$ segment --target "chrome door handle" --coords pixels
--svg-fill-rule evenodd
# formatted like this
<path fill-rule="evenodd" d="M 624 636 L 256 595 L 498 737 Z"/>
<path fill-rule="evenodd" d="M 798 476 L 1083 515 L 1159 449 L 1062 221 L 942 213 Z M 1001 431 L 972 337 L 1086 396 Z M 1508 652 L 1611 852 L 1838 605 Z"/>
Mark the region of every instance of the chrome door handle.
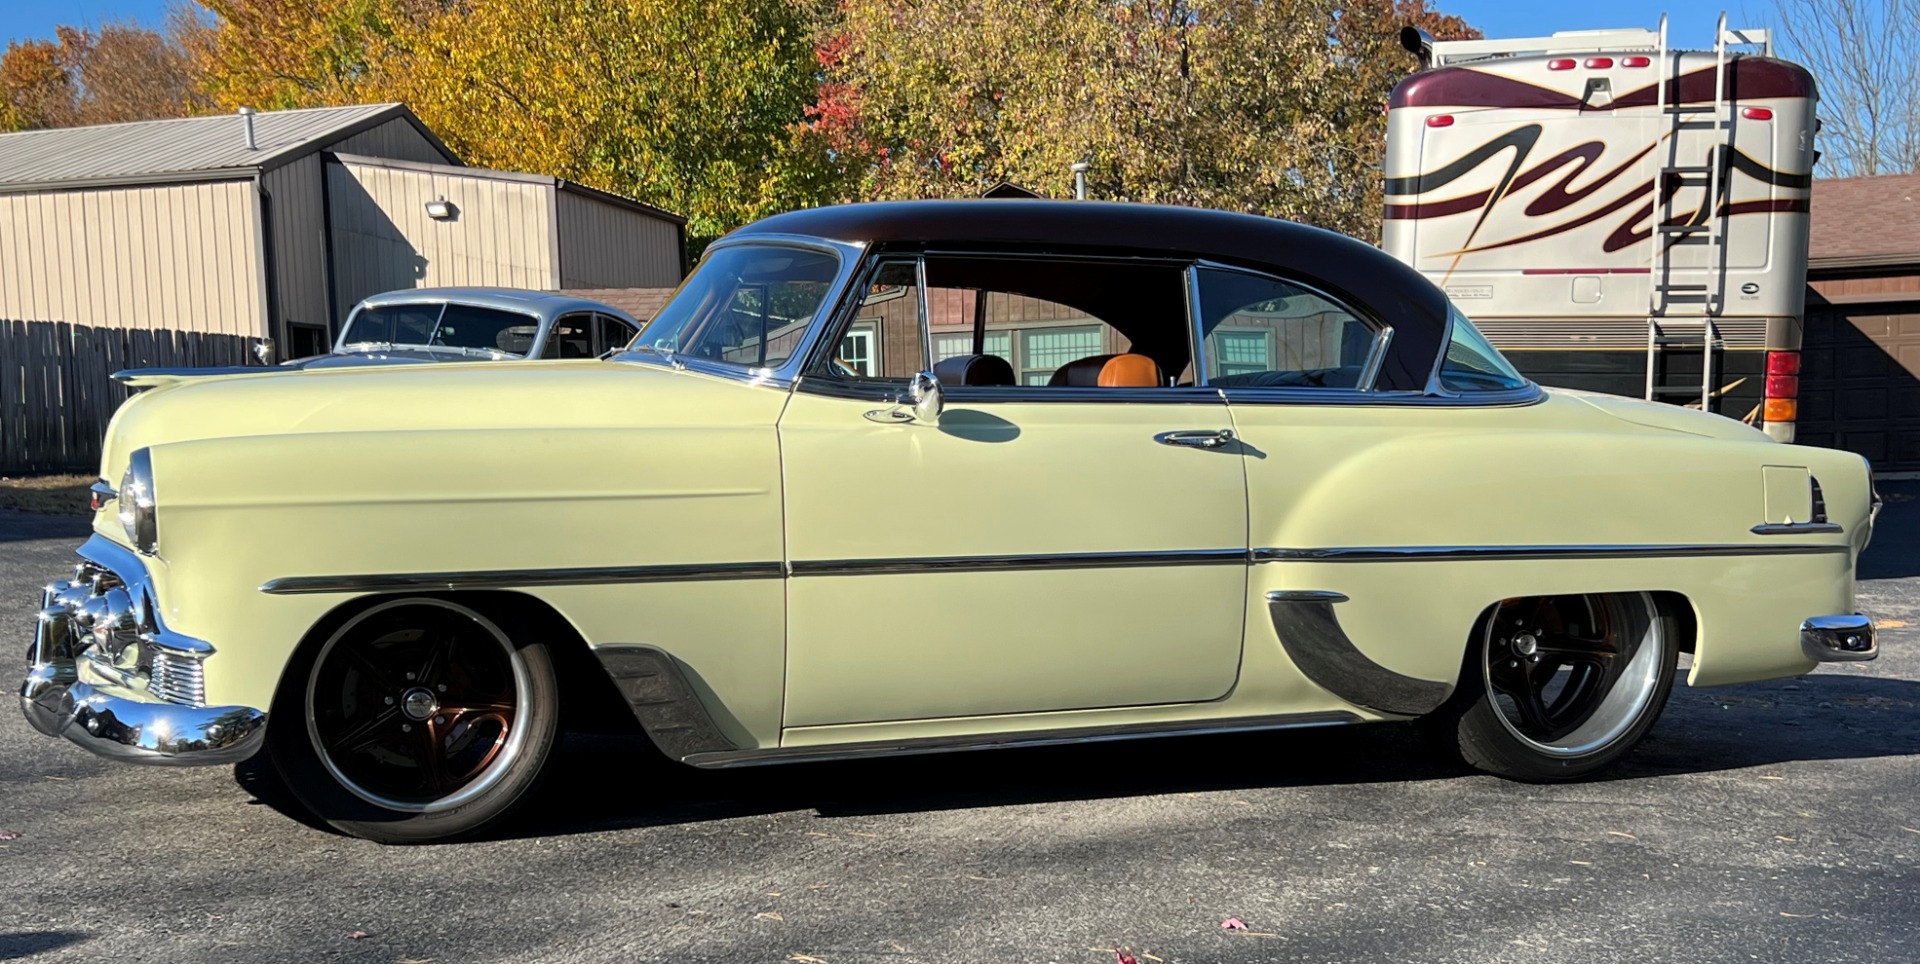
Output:
<path fill-rule="evenodd" d="M 1165 432 L 1156 435 L 1154 440 L 1166 445 L 1212 449 L 1224 447 L 1235 439 L 1233 431 L 1229 429 L 1219 430 L 1194 430 Z"/>

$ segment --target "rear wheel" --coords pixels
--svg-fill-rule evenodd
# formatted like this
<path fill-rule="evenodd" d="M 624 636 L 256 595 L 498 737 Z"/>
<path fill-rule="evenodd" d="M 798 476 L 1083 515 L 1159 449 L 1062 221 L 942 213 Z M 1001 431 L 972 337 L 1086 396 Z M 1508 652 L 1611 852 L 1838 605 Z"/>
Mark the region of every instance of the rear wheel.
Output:
<path fill-rule="evenodd" d="M 1547 596 L 1505 600 L 1481 623 L 1457 694 L 1428 723 L 1469 765 L 1500 776 L 1529 781 L 1567 780 L 1590 774 L 1621 758 L 1653 727 L 1671 691 L 1679 641 L 1671 618 L 1663 616 L 1649 593 Z"/>
<path fill-rule="evenodd" d="M 352 617 L 295 668 L 273 717 L 300 723 L 268 728 L 277 768 L 300 801 L 333 826 L 349 834 L 389 843 L 435 842 L 473 835 L 507 815 L 533 786 L 556 737 L 558 685 L 548 648 L 512 621 L 500 623 L 471 608 L 442 598 L 420 597 L 384 602 Z"/>

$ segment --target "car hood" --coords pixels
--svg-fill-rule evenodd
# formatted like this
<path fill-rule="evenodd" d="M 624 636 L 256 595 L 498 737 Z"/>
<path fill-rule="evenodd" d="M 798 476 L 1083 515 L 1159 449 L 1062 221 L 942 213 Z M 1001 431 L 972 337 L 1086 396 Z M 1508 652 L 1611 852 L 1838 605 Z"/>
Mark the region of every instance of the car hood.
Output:
<path fill-rule="evenodd" d="M 1574 398 L 1601 412 L 1623 421 L 1640 426 L 1677 432 L 1703 437 L 1736 441 L 1772 441 L 1764 432 L 1728 417 L 1667 404 L 1585 391 L 1555 388 L 1548 391 L 1555 396 Z"/>
<path fill-rule="evenodd" d="M 786 398 L 786 390 L 637 362 L 581 360 L 520 362 L 508 365 L 485 362 L 387 365 L 306 369 L 263 368 L 244 373 L 146 381 L 152 388 L 127 400 L 108 428 L 102 475 L 115 480 L 133 449 L 184 441 L 279 434 L 568 428 L 613 429 L 739 427 L 774 423 Z"/>

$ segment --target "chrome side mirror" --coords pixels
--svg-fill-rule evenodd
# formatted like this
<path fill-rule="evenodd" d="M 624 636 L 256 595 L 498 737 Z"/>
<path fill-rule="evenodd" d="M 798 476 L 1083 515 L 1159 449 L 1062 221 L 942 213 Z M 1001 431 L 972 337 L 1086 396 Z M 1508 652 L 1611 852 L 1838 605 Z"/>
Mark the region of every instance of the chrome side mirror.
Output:
<path fill-rule="evenodd" d="M 909 386 L 909 398 L 911 402 L 914 420 L 930 425 L 937 425 L 944 406 L 943 390 L 935 376 L 927 372 L 918 372 L 911 380 Z"/>

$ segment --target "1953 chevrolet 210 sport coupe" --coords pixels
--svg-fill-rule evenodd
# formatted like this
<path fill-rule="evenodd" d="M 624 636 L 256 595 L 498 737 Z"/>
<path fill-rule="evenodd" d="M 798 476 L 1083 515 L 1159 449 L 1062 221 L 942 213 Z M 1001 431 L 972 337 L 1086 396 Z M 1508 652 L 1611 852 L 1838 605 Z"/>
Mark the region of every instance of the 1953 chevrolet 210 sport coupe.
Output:
<path fill-rule="evenodd" d="M 723 238 L 636 344 L 612 359 L 150 378 L 109 429 L 94 529 L 74 579 L 48 588 L 22 701 L 34 726 L 116 760 L 168 764 L 227 764 L 265 749 L 301 801 L 342 831 L 389 842 L 447 839 L 480 831 L 522 800 L 572 714 L 611 708 L 684 764 L 720 767 L 1041 743 L 1415 719 L 1476 767 L 1521 780 L 1574 779 L 1622 757 L 1654 724 L 1685 652 L 1693 686 L 1784 677 L 1877 653 L 1872 623 L 1854 613 L 1853 564 L 1869 538 L 1876 498 L 1862 458 L 1784 444 L 1716 415 L 1531 385 L 1420 275 L 1360 242 L 1283 221 L 1207 211 L 1071 202 L 981 201 L 845 206 L 778 215 Z"/>

